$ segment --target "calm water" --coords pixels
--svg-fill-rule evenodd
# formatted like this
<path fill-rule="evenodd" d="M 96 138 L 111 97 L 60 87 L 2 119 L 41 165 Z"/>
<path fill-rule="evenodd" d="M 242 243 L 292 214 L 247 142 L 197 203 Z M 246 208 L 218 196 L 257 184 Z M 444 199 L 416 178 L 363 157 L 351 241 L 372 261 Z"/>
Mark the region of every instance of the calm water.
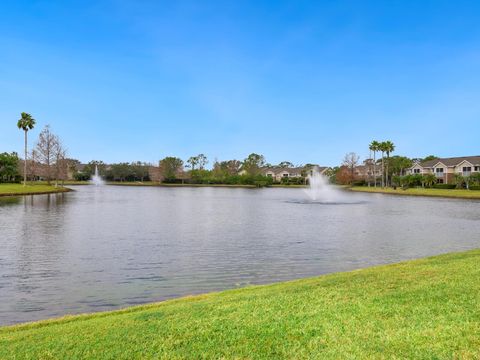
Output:
<path fill-rule="evenodd" d="M 155 188 L 142 187 L 83 186 L 73 193 L 41 196 L 0 199 L 0 325 L 34 320 L 67 314 L 112 309 L 190 294 L 304 277 L 437 254 L 480 247 L 480 202 L 455 200 L 348 194 L 358 204 L 326 205 L 302 203 L 305 195 L 302 189 Z"/>

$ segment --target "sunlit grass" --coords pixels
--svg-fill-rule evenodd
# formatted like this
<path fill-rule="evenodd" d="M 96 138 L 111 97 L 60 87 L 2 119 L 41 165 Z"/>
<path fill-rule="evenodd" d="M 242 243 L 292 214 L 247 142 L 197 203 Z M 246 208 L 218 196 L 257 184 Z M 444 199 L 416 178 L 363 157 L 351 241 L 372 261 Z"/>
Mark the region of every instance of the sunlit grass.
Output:
<path fill-rule="evenodd" d="M 383 193 L 397 195 L 427 196 L 436 197 L 448 197 L 455 198 L 476 199 L 480 199 L 480 190 L 453 189 L 436 189 L 430 188 L 426 189 L 422 188 L 411 188 L 404 190 L 398 187 L 395 191 L 393 188 L 369 187 L 353 187 L 349 190 L 363 192 L 379 193 Z"/>
<path fill-rule="evenodd" d="M 23 184 L 0 184 L 0 196 L 13 195 L 38 194 L 36 193 L 49 193 L 62 192 L 69 191 L 69 189 L 61 187 L 56 187 L 52 185 L 40 184 L 33 184 L 35 185 L 27 184 L 24 188 Z"/>
<path fill-rule="evenodd" d="M 173 359 L 212 358 L 261 359 L 271 358 L 326 359 L 418 358 L 423 359 L 471 359 L 480 358 L 480 251 L 476 250 L 349 272 L 265 286 L 260 286 L 190 297 L 118 311 L 59 319 L 0 329 L 0 359 Z"/>

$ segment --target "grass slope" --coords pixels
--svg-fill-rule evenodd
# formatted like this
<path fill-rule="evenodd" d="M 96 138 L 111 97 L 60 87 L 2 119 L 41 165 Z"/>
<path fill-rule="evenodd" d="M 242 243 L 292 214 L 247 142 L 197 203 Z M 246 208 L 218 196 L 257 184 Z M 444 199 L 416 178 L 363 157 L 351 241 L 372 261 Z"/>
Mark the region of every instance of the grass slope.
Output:
<path fill-rule="evenodd" d="M 448 359 L 452 358 L 475 359 L 480 357 L 480 250 L 476 250 L 344 273 L 264 286 L 253 287 L 185 298 L 113 312 L 71 317 L 11 327 L 0 328 L 0 359 L 60 359 L 231 358 L 242 359 L 287 358 L 356 359 L 387 358 Z"/>
<path fill-rule="evenodd" d="M 171 183 L 173 184 L 167 183 L 162 183 L 146 181 L 147 182 L 127 182 L 113 181 L 109 181 L 106 185 L 127 186 L 144 186 L 167 187 L 215 187 L 238 188 L 255 188 L 255 185 L 235 184 L 191 184 Z"/>
<path fill-rule="evenodd" d="M 43 194 L 50 193 L 67 192 L 71 190 L 63 187 L 58 187 L 50 186 L 42 184 L 28 185 L 24 187 L 23 184 L 0 184 L 0 196 L 11 196 L 22 195 Z"/>
<path fill-rule="evenodd" d="M 393 188 L 369 187 L 353 187 L 348 189 L 352 191 L 375 193 L 380 193 L 396 195 L 424 196 L 437 197 L 457 198 L 470 199 L 480 199 L 480 191 L 475 190 L 457 189 L 431 189 L 415 188 L 411 188 L 404 190 L 398 187 L 395 191 Z"/>

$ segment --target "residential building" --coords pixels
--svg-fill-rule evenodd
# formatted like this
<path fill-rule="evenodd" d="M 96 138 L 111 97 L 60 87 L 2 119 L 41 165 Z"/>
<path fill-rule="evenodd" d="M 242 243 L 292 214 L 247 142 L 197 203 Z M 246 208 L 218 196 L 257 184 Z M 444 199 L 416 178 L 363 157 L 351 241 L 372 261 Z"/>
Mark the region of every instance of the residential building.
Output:
<path fill-rule="evenodd" d="M 288 168 L 274 167 L 262 168 L 262 174 L 269 177 L 273 178 L 275 182 L 281 182 L 283 178 L 295 178 L 306 177 L 309 175 L 313 174 L 314 171 L 318 171 L 321 175 L 325 175 L 329 167 L 323 167 L 316 165 L 312 167 L 298 167 Z"/>
<path fill-rule="evenodd" d="M 437 183 L 441 183 L 450 184 L 454 183 L 455 174 L 459 174 L 463 176 L 470 176 L 471 174 L 480 172 L 480 155 L 478 156 L 455 157 L 449 158 L 440 158 L 422 162 L 417 162 L 408 170 L 407 174 L 434 174 L 437 179 Z"/>

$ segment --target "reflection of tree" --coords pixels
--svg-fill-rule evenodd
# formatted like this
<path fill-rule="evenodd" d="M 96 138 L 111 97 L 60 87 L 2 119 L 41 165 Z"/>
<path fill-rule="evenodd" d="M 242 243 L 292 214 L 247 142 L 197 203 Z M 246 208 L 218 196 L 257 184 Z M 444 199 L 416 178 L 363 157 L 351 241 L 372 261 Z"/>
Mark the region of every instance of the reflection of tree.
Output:
<path fill-rule="evenodd" d="M 13 197 L 7 196 L 5 197 L 0 197 L 0 207 L 4 206 L 13 205 L 17 205 L 21 203 L 22 197 Z"/>

